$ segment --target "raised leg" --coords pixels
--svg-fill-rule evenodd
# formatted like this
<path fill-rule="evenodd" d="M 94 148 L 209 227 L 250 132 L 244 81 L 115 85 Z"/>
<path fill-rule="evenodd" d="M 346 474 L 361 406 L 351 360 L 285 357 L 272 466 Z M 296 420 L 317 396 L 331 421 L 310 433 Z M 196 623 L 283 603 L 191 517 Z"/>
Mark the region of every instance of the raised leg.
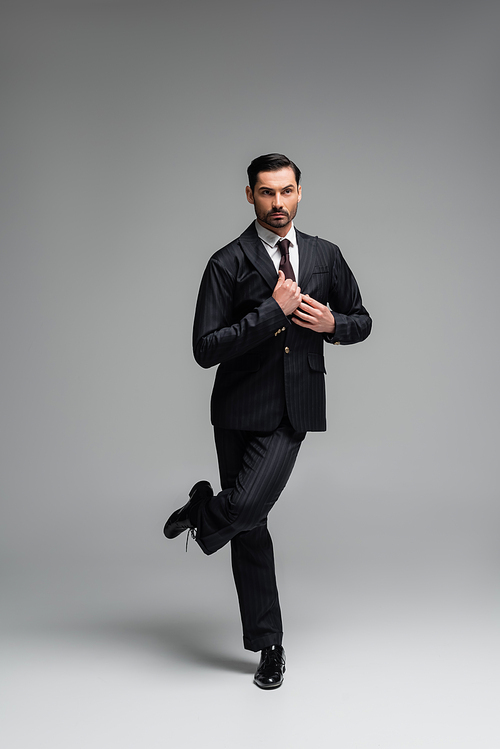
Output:
<path fill-rule="evenodd" d="M 256 652 L 270 645 L 282 645 L 282 624 L 276 580 L 272 540 L 267 528 L 267 514 L 278 498 L 291 473 L 304 433 L 296 433 L 286 418 L 278 429 L 271 433 L 258 433 L 216 429 L 215 433 L 222 491 L 202 506 L 197 523 L 197 541 L 206 553 L 212 553 L 230 540 L 233 573 L 240 607 L 245 648 Z"/>
<path fill-rule="evenodd" d="M 253 529 L 264 523 L 271 509 L 287 483 L 305 434 L 296 432 L 285 417 L 279 427 L 272 432 L 245 432 L 215 429 L 215 435 L 221 473 L 224 477 L 223 490 L 201 505 L 197 519 L 197 541 L 204 552 L 209 555 L 221 548 L 239 533 Z M 236 462 L 240 464 L 236 474 Z"/>

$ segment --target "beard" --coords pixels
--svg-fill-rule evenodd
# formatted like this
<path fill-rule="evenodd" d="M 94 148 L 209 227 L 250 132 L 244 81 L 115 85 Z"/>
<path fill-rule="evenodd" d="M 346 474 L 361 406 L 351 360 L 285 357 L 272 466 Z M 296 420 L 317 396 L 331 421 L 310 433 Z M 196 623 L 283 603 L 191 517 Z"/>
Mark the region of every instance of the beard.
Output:
<path fill-rule="evenodd" d="M 270 211 L 266 212 L 261 210 L 256 210 L 256 214 L 259 221 L 271 227 L 278 228 L 285 226 L 293 220 L 297 212 L 298 203 L 290 212 L 285 208 L 283 208 L 279 211 Z"/>

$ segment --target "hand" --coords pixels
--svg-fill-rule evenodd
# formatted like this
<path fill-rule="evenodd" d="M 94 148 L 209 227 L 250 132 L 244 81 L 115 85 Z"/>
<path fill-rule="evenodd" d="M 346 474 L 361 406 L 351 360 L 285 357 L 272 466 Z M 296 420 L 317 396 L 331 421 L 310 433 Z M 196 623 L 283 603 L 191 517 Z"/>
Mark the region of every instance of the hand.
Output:
<path fill-rule="evenodd" d="M 303 295 L 301 302 L 295 311 L 292 321 L 301 327 L 308 328 L 318 333 L 322 333 L 333 334 L 335 327 L 335 319 L 329 308 L 314 299 L 308 295 Z"/>
<path fill-rule="evenodd" d="M 282 270 L 279 271 L 278 281 L 274 289 L 272 296 L 279 305 L 286 316 L 290 315 L 296 310 L 302 299 L 301 291 L 296 282 L 286 278 Z"/>

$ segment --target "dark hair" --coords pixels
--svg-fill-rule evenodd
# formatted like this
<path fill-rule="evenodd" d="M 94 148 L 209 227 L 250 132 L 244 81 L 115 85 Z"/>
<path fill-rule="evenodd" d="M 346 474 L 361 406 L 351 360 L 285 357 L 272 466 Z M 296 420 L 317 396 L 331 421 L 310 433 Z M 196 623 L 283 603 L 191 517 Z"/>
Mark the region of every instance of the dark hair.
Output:
<path fill-rule="evenodd" d="M 275 153 L 271 153 L 257 157 L 252 161 L 247 170 L 250 188 L 253 193 L 259 172 L 277 171 L 281 169 L 289 167 L 293 169 L 298 187 L 301 175 L 300 169 L 287 157 L 283 154 Z"/>

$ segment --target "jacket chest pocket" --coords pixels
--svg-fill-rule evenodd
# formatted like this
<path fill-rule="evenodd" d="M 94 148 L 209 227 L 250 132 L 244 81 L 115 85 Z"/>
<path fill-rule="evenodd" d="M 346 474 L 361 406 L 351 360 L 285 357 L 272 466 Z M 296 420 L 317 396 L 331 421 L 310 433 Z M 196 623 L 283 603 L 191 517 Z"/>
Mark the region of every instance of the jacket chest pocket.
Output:
<path fill-rule="evenodd" d="M 327 266 L 315 266 L 315 267 L 308 283 L 306 290 L 302 289 L 302 293 L 307 293 L 312 297 L 323 304 L 327 303 L 330 281 L 330 268 Z"/>

